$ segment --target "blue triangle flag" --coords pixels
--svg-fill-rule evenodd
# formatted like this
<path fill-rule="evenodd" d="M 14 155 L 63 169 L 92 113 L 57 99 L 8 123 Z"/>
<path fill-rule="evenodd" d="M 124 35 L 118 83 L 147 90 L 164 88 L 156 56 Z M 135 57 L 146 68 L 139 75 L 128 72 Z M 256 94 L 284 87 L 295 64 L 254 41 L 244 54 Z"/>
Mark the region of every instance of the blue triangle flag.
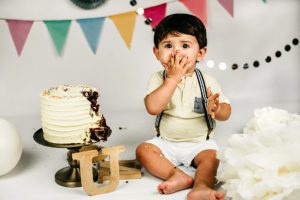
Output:
<path fill-rule="evenodd" d="M 92 18 L 80 19 L 76 20 L 80 25 L 83 32 L 90 46 L 95 55 L 97 50 L 99 38 L 101 31 L 102 27 L 105 17 L 100 17 L 102 18 Z"/>

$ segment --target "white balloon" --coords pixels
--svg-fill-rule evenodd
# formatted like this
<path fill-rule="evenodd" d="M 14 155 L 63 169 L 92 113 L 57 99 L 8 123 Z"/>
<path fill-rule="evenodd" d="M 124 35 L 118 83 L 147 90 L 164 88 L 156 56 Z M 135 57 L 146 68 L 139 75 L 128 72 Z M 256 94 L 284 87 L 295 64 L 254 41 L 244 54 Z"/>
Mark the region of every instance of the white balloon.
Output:
<path fill-rule="evenodd" d="M 10 171 L 16 166 L 20 159 L 22 152 L 22 145 L 21 138 L 16 129 L 11 123 L 4 119 L 0 119 L 0 176 L 6 174 Z"/>

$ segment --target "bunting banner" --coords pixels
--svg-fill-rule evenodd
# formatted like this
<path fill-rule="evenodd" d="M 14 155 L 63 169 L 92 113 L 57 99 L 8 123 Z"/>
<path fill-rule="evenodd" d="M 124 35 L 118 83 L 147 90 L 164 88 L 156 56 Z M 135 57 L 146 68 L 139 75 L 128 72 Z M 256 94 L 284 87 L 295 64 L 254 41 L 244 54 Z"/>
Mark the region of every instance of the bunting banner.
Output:
<path fill-rule="evenodd" d="M 147 8 L 144 9 L 144 14 L 145 18 L 149 18 L 151 19 L 151 23 L 152 28 L 157 26 L 160 21 L 166 16 L 166 3 L 164 3 L 160 5 Z"/>
<path fill-rule="evenodd" d="M 69 29 L 71 21 L 72 20 L 59 20 L 51 21 L 45 20 L 44 22 L 46 25 L 53 41 L 57 51 L 60 56 L 61 56 L 63 47 L 64 47 L 65 42 Z"/>
<path fill-rule="evenodd" d="M 89 45 L 94 54 L 96 54 L 100 37 L 105 19 L 108 17 L 112 20 L 128 48 L 130 50 L 136 19 L 136 15 L 143 15 L 146 19 L 147 24 L 152 26 L 152 28 L 156 27 L 161 20 L 166 16 L 166 11 L 167 3 L 162 4 L 146 8 L 139 8 L 136 13 L 135 11 L 109 16 L 92 18 L 78 19 L 73 19 L 78 22 Z M 3 19 L 7 22 L 9 30 L 17 52 L 19 57 L 20 56 L 32 26 L 34 22 L 38 22 L 39 20 L 35 21 L 29 20 L 21 20 Z M 58 54 L 61 56 L 69 30 L 72 19 L 68 20 L 45 20 L 43 21 L 46 26 L 54 44 Z M 189 9 L 191 13 L 200 18 L 205 25 L 207 25 L 207 21 L 206 0 L 177 0 Z M 260 66 L 261 63 L 270 63 L 274 58 L 279 58 L 284 52 L 279 50 L 274 53 L 274 57 L 271 55 L 267 55 L 263 61 L 256 60 L 252 63 L 245 62 L 241 64 L 235 63 L 231 65 L 232 70 L 236 70 L 240 68 L 246 70 L 252 65 L 256 68 Z M 234 0 L 218 0 L 222 7 L 234 18 Z M 292 45 L 296 46 L 300 43 L 298 38 L 294 38 L 291 42 L 292 44 L 288 43 L 284 47 L 285 52 L 288 52 L 292 49 Z M 219 62 L 219 70 L 226 70 L 228 65 L 224 62 Z M 212 60 L 207 60 L 207 67 L 213 68 L 216 63 Z M 261 0 L 266 4 L 268 0 Z M 145 12 L 137 12 L 140 10 Z"/>
<path fill-rule="evenodd" d="M 219 2 L 232 17 L 234 16 L 234 7 L 233 9 L 234 5 L 234 0 L 218 0 Z"/>
<path fill-rule="evenodd" d="M 130 12 L 116 15 L 110 16 L 109 17 L 114 23 L 123 39 L 125 42 L 128 48 L 129 49 L 130 49 L 132 37 L 135 25 L 136 17 L 136 12 L 134 11 L 132 12 Z"/>
<path fill-rule="evenodd" d="M 206 27 L 207 24 L 207 17 L 206 4 L 206 0 L 178 0 L 181 2 L 196 16 L 201 19 L 201 20 Z"/>
<path fill-rule="evenodd" d="M 109 17 L 113 22 L 127 46 L 130 50 L 137 14 L 135 10 L 131 12 L 123 13 L 115 15 L 95 18 L 75 19 L 79 24 L 90 47 L 94 54 L 96 54 L 101 33 L 105 18 Z M 72 19 L 68 20 L 46 20 L 42 21 L 46 24 L 49 33 L 55 46 L 57 52 L 61 57 Z M 18 54 L 20 56 L 32 26 L 35 21 L 21 20 L 13 20 L 5 19 L 8 25 L 11 36 Z M 156 27 L 158 24 L 166 15 L 167 4 L 172 2 L 167 3 L 164 3 L 154 6 L 146 8 L 138 8 L 144 10 L 143 15 L 147 20 L 147 24 L 150 24 L 152 28 Z M 205 26 L 207 26 L 207 0 L 177 0 L 180 2 L 194 15 L 201 19 Z M 217 0 L 227 12 L 233 17 L 234 15 L 234 0 Z M 261 0 L 266 4 L 268 0 Z"/>
<path fill-rule="evenodd" d="M 33 21 L 17 20 L 11 20 L 7 19 L 6 21 L 8 25 L 11 36 L 15 45 L 16 51 L 17 49 L 18 56 L 20 56 L 25 43 L 31 28 L 33 23 Z"/>
<path fill-rule="evenodd" d="M 96 53 L 99 41 L 99 37 L 101 33 L 103 23 L 105 19 L 104 17 L 100 18 L 93 18 L 81 19 L 75 20 L 79 23 L 82 30 L 88 42 L 90 47 L 95 55 Z"/>

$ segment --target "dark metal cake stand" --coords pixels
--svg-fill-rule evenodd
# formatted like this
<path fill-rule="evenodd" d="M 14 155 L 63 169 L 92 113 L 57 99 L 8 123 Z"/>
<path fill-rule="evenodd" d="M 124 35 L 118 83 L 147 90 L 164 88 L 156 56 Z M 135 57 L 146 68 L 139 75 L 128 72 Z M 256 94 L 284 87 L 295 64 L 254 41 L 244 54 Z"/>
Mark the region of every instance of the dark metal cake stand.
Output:
<path fill-rule="evenodd" d="M 93 143 L 84 144 L 86 143 L 70 144 L 61 144 L 51 143 L 45 140 L 43 136 L 43 132 L 41 128 L 34 133 L 33 137 L 36 142 L 44 146 L 58 148 L 66 148 L 69 150 L 67 154 L 67 159 L 70 166 L 63 168 L 56 172 L 55 177 L 55 179 L 56 183 L 62 186 L 69 187 L 81 187 L 81 183 L 80 168 L 79 163 L 77 160 L 73 160 L 72 158 L 72 154 L 75 153 L 79 152 L 79 151 L 81 147 L 89 145 Z M 95 182 L 97 179 L 97 169 L 93 167 L 93 176 Z"/>

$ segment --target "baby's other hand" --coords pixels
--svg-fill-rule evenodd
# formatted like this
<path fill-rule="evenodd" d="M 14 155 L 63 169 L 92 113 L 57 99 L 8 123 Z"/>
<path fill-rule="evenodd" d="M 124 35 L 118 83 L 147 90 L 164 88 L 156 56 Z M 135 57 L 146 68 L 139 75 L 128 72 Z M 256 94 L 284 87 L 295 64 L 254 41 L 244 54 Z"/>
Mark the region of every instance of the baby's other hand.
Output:
<path fill-rule="evenodd" d="M 208 98 L 207 103 L 207 111 L 210 116 L 214 119 L 217 112 L 218 112 L 219 108 L 219 95 L 221 94 L 217 93 L 213 95 L 211 91 L 211 89 L 209 86 L 207 89 L 207 94 Z"/>

